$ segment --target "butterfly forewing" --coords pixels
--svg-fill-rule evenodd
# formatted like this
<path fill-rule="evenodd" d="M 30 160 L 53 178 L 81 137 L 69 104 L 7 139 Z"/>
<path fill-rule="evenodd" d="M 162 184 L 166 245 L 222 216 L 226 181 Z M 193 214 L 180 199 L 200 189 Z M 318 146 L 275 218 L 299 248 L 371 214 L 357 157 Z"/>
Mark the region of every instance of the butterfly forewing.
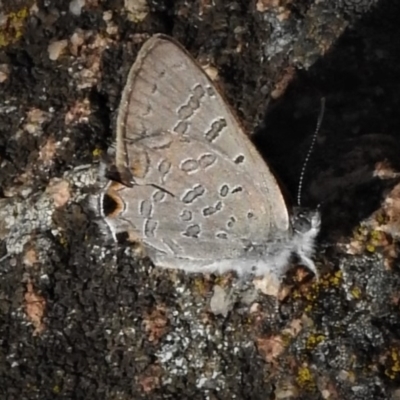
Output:
<path fill-rule="evenodd" d="M 236 257 L 236 248 L 241 240 L 257 243 L 268 241 L 270 235 L 287 235 L 289 231 L 288 212 L 278 184 L 265 163 L 244 133 L 230 109 L 212 82 L 187 52 L 180 45 L 158 34 L 144 44 L 131 70 L 124 90 L 118 115 L 116 155 L 117 168 L 127 168 L 132 172 L 137 184 L 130 188 L 122 188 L 120 197 L 129 197 L 129 207 L 123 217 L 134 229 L 148 247 L 161 252 L 170 252 L 178 256 L 232 258 Z"/>

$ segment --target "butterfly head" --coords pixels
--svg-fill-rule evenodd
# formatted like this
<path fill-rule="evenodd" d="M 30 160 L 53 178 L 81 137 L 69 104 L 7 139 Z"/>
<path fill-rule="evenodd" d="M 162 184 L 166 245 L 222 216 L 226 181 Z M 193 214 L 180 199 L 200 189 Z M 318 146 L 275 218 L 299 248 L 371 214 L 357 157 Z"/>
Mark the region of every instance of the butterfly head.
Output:
<path fill-rule="evenodd" d="M 318 277 L 318 273 L 314 263 L 311 258 L 314 252 L 315 242 L 317 236 L 320 230 L 321 220 L 321 216 L 318 209 L 309 209 L 301 207 L 295 207 L 292 212 L 291 223 L 293 230 L 293 244 L 294 246 L 293 251 L 299 258 L 301 262 L 305 266 Z"/>
<path fill-rule="evenodd" d="M 312 209 L 301 207 L 294 207 L 292 212 L 291 221 L 294 233 L 298 235 L 305 235 L 313 233 L 313 237 L 317 235 L 320 229 L 321 220 L 321 216 L 319 210 Z"/>

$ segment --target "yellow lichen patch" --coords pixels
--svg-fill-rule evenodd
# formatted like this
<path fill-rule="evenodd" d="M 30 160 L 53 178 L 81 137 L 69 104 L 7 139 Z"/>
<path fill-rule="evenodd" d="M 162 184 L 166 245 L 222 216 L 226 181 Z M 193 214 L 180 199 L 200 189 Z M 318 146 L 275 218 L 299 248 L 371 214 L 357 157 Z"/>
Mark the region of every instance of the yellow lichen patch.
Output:
<path fill-rule="evenodd" d="M 370 230 L 368 237 L 367 236 L 366 250 L 371 253 L 375 252 L 378 247 L 383 247 L 389 244 L 390 241 L 385 233 L 385 232 L 378 230 L 372 230 L 371 232 Z"/>
<path fill-rule="evenodd" d="M 313 305 L 310 304 L 306 306 L 304 310 L 307 314 L 310 314 L 311 313 L 313 309 Z"/>
<path fill-rule="evenodd" d="M 306 293 L 305 294 L 305 299 L 309 302 L 315 302 L 317 299 L 318 290 L 314 291 L 310 291 Z"/>
<path fill-rule="evenodd" d="M 341 286 L 342 278 L 342 271 L 335 271 L 337 272 L 325 274 L 320 277 L 318 281 L 313 282 L 307 290 L 302 292 L 294 292 L 293 298 L 301 298 L 308 303 L 305 307 L 305 312 L 309 313 L 313 310 L 313 306 L 317 303 L 321 293 L 325 293 L 327 289 L 338 288 Z"/>
<path fill-rule="evenodd" d="M 97 158 L 101 156 L 102 152 L 102 150 L 97 148 L 93 150 L 92 153 L 93 157 Z"/>
<path fill-rule="evenodd" d="M 381 224 L 385 222 L 385 217 L 380 213 L 373 219 L 371 218 L 359 226 L 353 231 L 353 235 L 347 250 L 349 254 L 362 254 L 366 252 L 370 253 L 374 253 L 379 250 L 386 252 L 386 255 L 390 258 L 393 253 L 393 258 L 398 254 L 394 250 L 392 235 L 385 230 L 385 225 Z"/>
<path fill-rule="evenodd" d="M 314 309 L 315 305 L 317 307 L 322 295 L 323 296 L 329 289 L 331 291 L 341 289 L 343 277 L 342 271 L 338 270 L 333 272 L 329 272 L 322 275 L 317 279 L 315 279 L 306 285 L 301 285 L 297 287 L 293 287 L 290 293 L 291 300 L 298 300 L 304 303 L 304 312 L 309 315 Z"/>
<path fill-rule="evenodd" d="M 6 16 L 5 21 L 0 28 L 0 48 L 7 46 L 15 42 L 23 36 L 25 22 L 29 15 L 29 9 L 25 7 L 17 11 L 11 12 Z"/>
<path fill-rule="evenodd" d="M 397 379 L 400 375 L 400 349 L 398 348 L 391 348 L 387 357 L 387 362 L 390 366 L 385 369 L 385 375 L 387 376 L 391 379 Z"/>
<path fill-rule="evenodd" d="M 307 339 L 306 343 L 306 347 L 308 350 L 312 350 L 313 349 L 320 343 L 325 340 L 325 336 L 321 334 L 311 334 Z"/>
<path fill-rule="evenodd" d="M 366 250 L 371 253 L 374 253 L 376 251 L 376 247 L 375 246 L 371 244 L 367 244 L 366 246 Z"/>
<path fill-rule="evenodd" d="M 318 283 L 312 283 L 309 287 L 301 289 L 294 289 L 291 295 L 292 299 L 295 300 L 300 300 L 305 301 L 308 303 L 305 307 L 305 311 L 306 313 L 310 313 L 319 296 L 319 287 Z"/>
<path fill-rule="evenodd" d="M 330 285 L 336 287 L 340 287 L 341 285 L 343 276 L 342 271 L 339 270 L 334 273 L 334 274 L 329 276 L 329 281 Z"/>
<path fill-rule="evenodd" d="M 362 293 L 360 288 L 356 287 L 353 287 L 350 291 L 351 294 L 354 299 L 360 299 Z"/>
<path fill-rule="evenodd" d="M 296 380 L 297 384 L 302 388 L 308 390 L 312 390 L 316 387 L 313 376 L 310 369 L 307 365 L 302 365 L 298 370 Z"/>
<path fill-rule="evenodd" d="M 59 394 L 61 393 L 61 389 L 59 385 L 55 385 L 52 390 L 54 394 Z"/>
<path fill-rule="evenodd" d="M 379 230 L 372 230 L 370 234 L 370 239 L 369 239 L 371 244 L 377 246 L 382 246 L 386 244 L 387 244 L 387 240 L 386 235 L 385 233 Z"/>

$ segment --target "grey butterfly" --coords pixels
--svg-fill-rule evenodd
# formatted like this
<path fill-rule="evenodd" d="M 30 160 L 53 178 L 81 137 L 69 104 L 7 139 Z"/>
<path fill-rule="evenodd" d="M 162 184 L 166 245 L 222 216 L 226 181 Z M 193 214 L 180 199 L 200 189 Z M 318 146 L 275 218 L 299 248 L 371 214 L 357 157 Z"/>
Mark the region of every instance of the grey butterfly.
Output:
<path fill-rule="evenodd" d="M 181 269 L 192 272 L 223 272 L 233 270 L 240 274 L 251 273 L 258 275 L 272 273 L 279 278 L 286 270 L 292 254 L 297 254 L 301 262 L 316 275 L 316 268 L 311 258 L 320 224 L 320 214 L 316 211 L 297 211 L 290 216 L 281 191 L 272 173 L 245 133 L 217 88 L 187 51 L 171 39 L 163 35 L 154 35 L 143 45 L 129 74 L 123 93 L 118 113 L 115 152 L 115 167 L 120 182 L 110 181 L 93 202 L 114 238 L 121 232 L 127 232 L 142 244 L 156 266 Z"/>

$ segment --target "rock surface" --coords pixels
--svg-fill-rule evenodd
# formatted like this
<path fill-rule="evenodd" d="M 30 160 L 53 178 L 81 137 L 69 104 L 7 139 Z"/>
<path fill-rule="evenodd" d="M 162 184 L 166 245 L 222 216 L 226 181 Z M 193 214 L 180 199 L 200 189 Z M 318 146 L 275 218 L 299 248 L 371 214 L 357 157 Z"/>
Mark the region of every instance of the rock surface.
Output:
<path fill-rule="evenodd" d="M 398 235 L 400 92 L 400 5 L 387 0 L 296 1 L 166 1 L 162 0 L 111 2 L 73 0 L 69 3 L 21 1 L 0 8 L 0 238 L 1 242 L 0 281 L 0 399 L 267 399 L 399 399 L 400 386 L 400 339 Z M 99 188 L 99 160 L 112 142 L 119 97 L 129 69 L 143 40 L 160 31 L 178 39 L 201 63 L 216 71 L 220 86 L 256 144 L 294 198 L 299 174 L 317 119 L 321 97 L 326 97 L 326 112 L 316 148 L 306 172 L 303 205 L 321 205 L 323 230 L 316 260 L 322 277 L 317 282 L 300 267 L 289 272 L 277 300 L 251 288 L 221 314 L 213 315 L 210 303 L 215 287 L 229 291 L 235 277 L 194 276 L 155 268 L 131 248 L 105 243 L 87 207 L 85 197 Z"/>

